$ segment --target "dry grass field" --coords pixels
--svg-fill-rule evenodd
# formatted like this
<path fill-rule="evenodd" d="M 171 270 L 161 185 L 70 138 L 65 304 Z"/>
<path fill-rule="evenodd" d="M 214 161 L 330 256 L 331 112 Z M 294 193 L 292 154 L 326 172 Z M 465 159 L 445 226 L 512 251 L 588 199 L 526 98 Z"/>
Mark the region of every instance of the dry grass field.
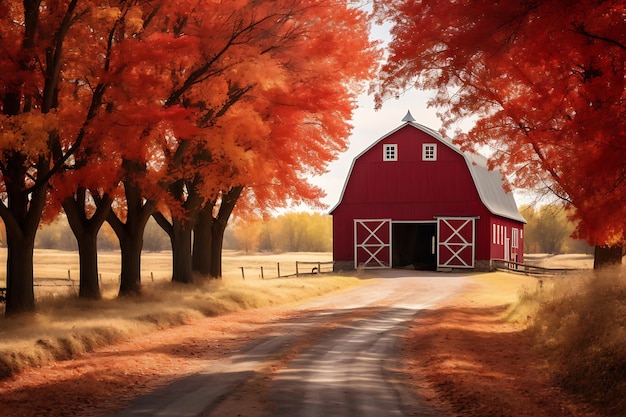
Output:
<path fill-rule="evenodd" d="M 327 262 L 332 261 L 332 254 L 307 252 L 272 254 L 261 254 L 247 255 L 234 251 L 224 251 L 223 258 L 223 279 L 227 281 L 242 279 L 241 267 L 243 267 L 246 280 L 261 279 L 261 266 L 265 278 L 269 279 L 278 277 L 278 263 L 281 277 L 296 274 L 296 261 L 309 262 Z M 36 249 L 34 256 L 35 294 L 37 298 L 52 295 L 74 294 L 78 289 L 79 271 L 79 260 L 77 252 L 43 249 Z M 169 282 L 171 278 L 171 251 L 163 252 L 143 252 L 142 257 L 142 283 L 147 286 L 156 283 Z M 105 297 L 115 297 L 119 281 L 120 263 L 120 255 L 119 251 L 110 252 L 104 251 L 99 254 L 99 267 L 102 289 Z M 0 268 L 0 287 L 6 287 L 6 268 Z M 6 265 L 6 248 L 0 248 L 0 265 Z M 310 272 L 315 265 L 307 265 L 303 268 L 303 272 Z M 332 267 L 322 265 L 322 272 L 326 272 Z"/>
<path fill-rule="evenodd" d="M 592 269 L 594 260 L 593 255 L 581 254 L 565 254 L 561 255 L 547 254 L 525 254 L 525 262 L 536 266 L 548 268 L 581 269 Z"/>
<path fill-rule="evenodd" d="M 132 335 L 145 334 L 160 328 L 172 327 L 206 316 L 213 316 L 246 309 L 292 303 L 359 284 L 357 278 L 327 274 L 282 278 L 275 278 L 276 263 L 281 263 L 281 276 L 295 273 L 295 261 L 323 262 L 329 260 L 330 253 L 308 253 L 244 256 L 233 253 L 225 253 L 223 260 L 224 279 L 220 280 L 201 280 L 193 285 L 177 285 L 170 282 L 170 253 L 145 253 L 142 258 L 142 270 L 143 296 L 138 299 L 120 299 L 116 297 L 119 280 L 119 253 L 102 253 L 98 258 L 104 299 L 97 301 L 80 300 L 73 296 L 78 288 L 78 258 L 76 253 L 50 250 L 37 250 L 35 254 L 35 292 L 38 310 L 35 314 L 0 321 L 0 379 L 25 369 L 55 360 L 66 359 L 101 346 L 127 339 Z M 260 266 L 267 267 L 266 279 L 260 279 Z M 245 268 L 246 280 L 242 279 L 240 266 Z M 6 253 L 1 253 L 0 262 L 5 262 Z M 5 283 L 2 276 L 0 287 Z"/>

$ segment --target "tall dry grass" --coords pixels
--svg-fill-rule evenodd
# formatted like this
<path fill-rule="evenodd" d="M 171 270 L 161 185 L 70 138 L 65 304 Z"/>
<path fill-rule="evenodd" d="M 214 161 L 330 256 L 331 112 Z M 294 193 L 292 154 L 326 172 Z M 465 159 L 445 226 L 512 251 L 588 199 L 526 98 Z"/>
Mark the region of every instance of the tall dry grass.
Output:
<path fill-rule="evenodd" d="M 526 314 L 531 319 L 529 329 L 535 338 L 538 347 L 557 370 L 554 376 L 558 384 L 570 392 L 581 396 L 608 415 L 623 416 L 626 409 L 626 267 L 616 267 L 597 272 L 588 271 L 577 275 L 544 279 L 535 290 L 523 292 L 514 314 L 518 316 Z"/>
<path fill-rule="evenodd" d="M 70 295 L 49 295 L 38 299 L 37 314 L 0 320 L 0 379 L 6 378 L 18 372 L 53 361 L 69 359 L 85 352 L 159 329 L 181 325 L 206 316 L 216 316 L 245 309 L 271 306 L 295 302 L 359 284 L 358 278 L 332 275 L 325 275 L 305 278 L 288 278 L 259 280 L 207 280 L 196 285 L 179 285 L 164 281 L 145 286 L 143 295 L 139 298 L 117 299 L 112 291 L 104 291 L 110 295 L 98 301 L 85 301 Z"/>

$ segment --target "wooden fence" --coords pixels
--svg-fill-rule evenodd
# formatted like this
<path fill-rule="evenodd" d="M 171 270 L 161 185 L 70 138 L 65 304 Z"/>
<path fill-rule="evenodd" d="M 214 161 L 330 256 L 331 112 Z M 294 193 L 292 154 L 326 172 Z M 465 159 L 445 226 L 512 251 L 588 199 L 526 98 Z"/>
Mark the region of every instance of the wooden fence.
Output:
<path fill-rule="evenodd" d="M 246 271 L 254 273 L 260 272 L 259 276 L 261 279 L 270 278 L 283 278 L 296 276 L 296 277 L 309 275 L 313 275 L 333 272 L 334 261 L 323 262 L 301 261 L 295 261 L 295 273 L 293 268 L 287 269 L 283 263 L 283 269 L 281 274 L 281 264 L 277 263 L 275 269 L 262 266 L 258 267 L 240 267 L 242 279 L 245 279 Z"/>
<path fill-rule="evenodd" d="M 565 274 L 581 270 L 580 269 L 560 268 L 547 268 L 533 265 L 502 260 L 493 260 L 493 268 L 496 270 L 502 270 L 510 272 L 522 273 L 528 275 L 554 275 Z"/>

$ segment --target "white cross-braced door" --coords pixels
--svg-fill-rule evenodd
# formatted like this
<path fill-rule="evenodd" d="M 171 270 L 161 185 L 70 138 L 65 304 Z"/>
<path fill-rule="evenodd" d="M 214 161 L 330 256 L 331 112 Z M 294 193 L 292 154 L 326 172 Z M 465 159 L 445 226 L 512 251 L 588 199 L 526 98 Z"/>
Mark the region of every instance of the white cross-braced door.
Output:
<path fill-rule="evenodd" d="M 437 220 L 437 233 L 438 241 L 437 268 L 474 268 L 475 242 L 475 218 L 459 217 L 439 217 Z"/>
<path fill-rule="evenodd" d="M 355 268 L 362 267 L 368 269 L 372 269 L 391 268 L 391 219 L 364 219 L 360 220 L 354 219 L 355 257 Z"/>

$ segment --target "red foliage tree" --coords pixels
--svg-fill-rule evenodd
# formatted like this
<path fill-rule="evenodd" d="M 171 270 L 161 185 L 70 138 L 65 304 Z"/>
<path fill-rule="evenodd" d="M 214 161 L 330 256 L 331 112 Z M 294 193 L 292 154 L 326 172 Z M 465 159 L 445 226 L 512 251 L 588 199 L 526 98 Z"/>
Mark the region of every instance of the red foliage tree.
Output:
<path fill-rule="evenodd" d="M 76 114 L 68 114 L 59 110 L 60 91 L 71 81 L 64 76 L 83 59 L 87 61 L 100 51 L 96 49 L 72 56 L 68 52 L 78 39 L 89 39 L 92 35 L 87 22 L 92 18 L 93 3 L 73 0 L 46 2 L 42 0 L 29 0 L 24 2 L 8 1 L 0 2 L 0 64 L 3 69 L 0 73 L 0 165 L 2 201 L 0 205 L 0 214 L 6 226 L 8 251 L 7 264 L 7 292 L 6 315 L 34 310 L 33 271 L 33 254 L 35 234 L 48 200 L 49 182 L 80 147 L 85 133 L 85 126 L 94 115 L 90 108 Z M 88 101 L 97 102 L 103 91 L 95 90 Z"/>
<path fill-rule="evenodd" d="M 626 16 L 623 2 L 582 0 L 577 2 L 554 0 L 526 2 L 494 2 L 479 0 L 444 1 L 431 0 L 415 1 L 393 0 L 376 2 L 375 10 L 379 20 L 390 20 L 394 23 L 388 60 L 374 89 L 380 99 L 414 86 L 438 91 L 430 104 L 440 107 L 445 128 L 466 117 L 477 117 L 476 125 L 466 134 L 459 134 L 456 140 L 465 148 L 488 145 L 495 150 L 491 163 L 502 166 L 513 178 L 513 184 L 520 187 L 544 185 L 571 205 L 572 217 L 578 221 L 577 235 L 592 244 L 607 247 L 624 244 L 626 225 L 626 167 L 625 106 Z"/>
<path fill-rule="evenodd" d="M 156 216 L 172 239 L 174 254 L 174 280 L 190 282 L 192 264 L 197 272 L 217 277 L 221 276 L 221 251 L 224 228 L 245 186 L 255 195 L 256 209 L 293 201 L 315 201 L 322 193 L 307 182 L 307 175 L 323 172 L 327 163 L 345 146 L 350 129 L 349 121 L 360 82 L 371 77 L 372 65 L 379 56 L 368 38 L 366 14 L 343 3 L 331 2 L 252 2 L 254 7 L 229 14 L 226 28 L 234 27 L 236 31 L 217 31 L 217 51 L 208 53 L 212 58 L 210 67 L 204 63 L 190 75 L 204 80 L 195 84 L 188 78 L 181 86 L 180 93 L 173 94 L 170 103 L 178 99 L 184 106 L 196 109 L 202 133 L 192 141 L 180 142 L 177 152 L 186 148 L 186 154 L 171 171 L 179 174 L 170 189 L 172 195 L 183 204 L 183 216 L 171 211 L 171 224 L 164 215 Z M 193 259 L 190 259 L 191 229 L 195 229 Z"/>

